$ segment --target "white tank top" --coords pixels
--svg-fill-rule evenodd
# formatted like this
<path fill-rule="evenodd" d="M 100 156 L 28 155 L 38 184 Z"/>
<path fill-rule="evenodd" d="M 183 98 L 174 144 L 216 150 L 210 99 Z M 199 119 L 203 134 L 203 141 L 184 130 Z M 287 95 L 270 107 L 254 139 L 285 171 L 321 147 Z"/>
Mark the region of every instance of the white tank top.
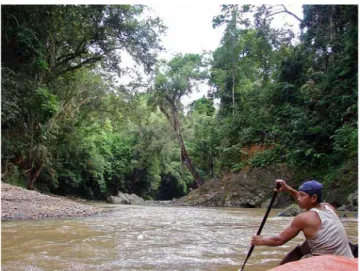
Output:
<path fill-rule="evenodd" d="M 317 234 L 312 238 L 307 240 L 311 250 L 311 254 L 315 256 L 319 255 L 330 254 L 343 256 L 351 258 L 354 258 L 348 242 L 347 234 L 343 226 L 341 221 L 334 211 L 330 207 L 323 205 L 326 210 L 322 210 L 315 208 L 309 210 L 317 213 L 321 221 L 321 225 L 319 230 Z"/>

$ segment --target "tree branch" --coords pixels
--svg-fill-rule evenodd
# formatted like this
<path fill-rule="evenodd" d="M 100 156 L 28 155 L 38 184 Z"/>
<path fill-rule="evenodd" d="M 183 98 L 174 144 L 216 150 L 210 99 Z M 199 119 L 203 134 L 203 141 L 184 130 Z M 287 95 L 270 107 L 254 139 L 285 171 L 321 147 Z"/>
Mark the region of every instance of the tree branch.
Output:
<path fill-rule="evenodd" d="M 282 6 L 284 10 L 280 11 L 277 11 L 266 16 L 266 18 L 271 17 L 277 14 L 284 13 L 286 13 L 294 17 L 295 18 L 301 23 L 302 21 L 298 16 L 291 12 L 287 10 L 288 9 L 284 6 L 286 5 L 281 4 L 280 6 Z"/>
<path fill-rule="evenodd" d="M 168 113 L 165 108 L 161 103 L 159 106 L 161 113 L 162 111 L 171 124 L 172 126 L 172 122 L 173 123 L 169 113 Z"/>
<path fill-rule="evenodd" d="M 96 63 L 96 62 L 101 60 L 103 57 L 103 55 L 100 56 L 88 59 L 75 66 L 71 67 L 57 73 L 57 76 L 61 75 L 67 72 L 78 69 L 87 64 L 89 64 Z"/>
<path fill-rule="evenodd" d="M 86 45 L 86 39 L 82 40 L 84 41 L 81 41 L 75 50 L 75 52 L 73 53 L 66 54 L 62 56 L 59 56 L 56 60 L 56 62 L 61 62 L 58 64 L 59 66 L 65 63 L 74 58 L 75 58 L 85 52 L 87 51 L 85 50 L 95 42 L 92 42 L 88 45 Z"/>

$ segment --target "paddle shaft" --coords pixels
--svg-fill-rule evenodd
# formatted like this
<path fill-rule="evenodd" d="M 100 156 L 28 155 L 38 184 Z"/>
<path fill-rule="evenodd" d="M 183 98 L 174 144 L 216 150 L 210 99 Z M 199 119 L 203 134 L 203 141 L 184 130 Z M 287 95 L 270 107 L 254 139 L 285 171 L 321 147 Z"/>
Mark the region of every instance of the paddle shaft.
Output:
<path fill-rule="evenodd" d="M 275 199 L 277 195 L 277 191 L 276 190 L 273 194 L 272 198 L 265 214 L 262 221 L 260 226 L 257 232 L 257 235 L 260 235 L 263 228 L 265 224 L 267 218 L 274 203 Z M 243 271 L 245 265 L 247 261 L 250 257 L 254 249 L 255 245 L 252 245 L 242 266 L 238 271 Z M 276 189 L 278 189 L 280 188 L 280 184 L 279 183 L 276 185 Z"/>

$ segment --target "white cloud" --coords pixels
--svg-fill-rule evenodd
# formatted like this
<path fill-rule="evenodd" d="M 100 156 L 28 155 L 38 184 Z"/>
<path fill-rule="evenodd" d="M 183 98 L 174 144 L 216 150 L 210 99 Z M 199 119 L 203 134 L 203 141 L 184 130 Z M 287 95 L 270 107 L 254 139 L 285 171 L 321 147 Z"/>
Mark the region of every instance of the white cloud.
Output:
<path fill-rule="evenodd" d="M 168 57 L 177 53 L 200 53 L 204 50 L 214 50 L 220 43 L 222 35 L 222 29 L 212 29 L 212 18 L 220 13 L 221 9 L 219 4 L 196 4 L 192 5 L 180 4 L 151 4 L 150 6 L 158 16 L 164 20 L 164 22 L 168 27 L 167 35 L 163 39 L 163 43 L 168 52 L 167 53 Z"/>
<path fill-rule="evenodd" d="M 221 7 L 219 3 L 197 4 L 181 4 L 175 3 L 169 4 L 159 3 L 147 4 L 153 9 L 156 15 L 163 19 L 164 23 L 168 26 L 167 34 L 163 39 L 163 44 L 168 52 L 161 56 L 169 60 L 175 53 L 200 53 L 203 51 L 214 51 L 220 44 L 221 39 L 223 35 L 224 26 L 214 29 L 212 26 L 212 19 L 221 13 Z M 299 23 L 293 16 L 286 14 L 279 14 L 274 18 L 273 25 L 277 27 L 283 26 L 285 22 L 292 24 L 296 33 L 299 34 Z M 207 95 L 208 86 L 204 85 L 200 87 L 200 91 L 194 91 L 190 97 L 183 97 L 182 102 L 186 107 L 193 101 Z M 301 4 L 293 4 L 291 5 L 286 5 L 287 9 L 302 18 L 302 9 Z"/>
<path fill-rule="evenodd" d="M 160 17 L 168 28 L 167 33 L 162 39 L 162 43 L 167 52 L 162 53 L 160 57 L 170 60 L 176 53 L 201 53 L 204 51 L 213 51 L 219 47 L 222 36 L 223 36 L 224 26 L 214 29 L 212 25 L 212 19 L 221 13 L 221 3 L 209 3 L 205 4 L 195 3 L 155 3 L 144 3 L 153 10 L 153 15 Z M 279 14 L 274 18 L 273 25 L 278 27 L 283 26 L 285 22 L 293 25 L 298 35 L 299 29 L 299 22 L 291 16 L 286 14 Z M 207 95 L 208 85 L 202 85 L 199 91 L 195 91 L 190 97 L 183 97 L 182 101 L 185 106 L 189 105 L 193 101 Z M 302 18 L 302 4 L 286 5 L 287 9 L 297 15 Z M 126 62 L 130 61 L 126 58 Z M 123 78 L 123 81 L 127 78 Z"/>

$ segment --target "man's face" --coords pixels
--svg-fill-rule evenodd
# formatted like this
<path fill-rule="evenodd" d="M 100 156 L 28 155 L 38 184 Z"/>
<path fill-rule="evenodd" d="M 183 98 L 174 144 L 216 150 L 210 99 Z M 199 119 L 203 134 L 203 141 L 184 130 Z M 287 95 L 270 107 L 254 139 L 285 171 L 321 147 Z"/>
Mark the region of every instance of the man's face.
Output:
<path fill-rule="evenodd" d="M 308 194 L 302 191 L 299 191 L 297 198 L 297 201 L 300 208 L 305 209 L 307 210 L 311 208 L 311 196 Z"/>

